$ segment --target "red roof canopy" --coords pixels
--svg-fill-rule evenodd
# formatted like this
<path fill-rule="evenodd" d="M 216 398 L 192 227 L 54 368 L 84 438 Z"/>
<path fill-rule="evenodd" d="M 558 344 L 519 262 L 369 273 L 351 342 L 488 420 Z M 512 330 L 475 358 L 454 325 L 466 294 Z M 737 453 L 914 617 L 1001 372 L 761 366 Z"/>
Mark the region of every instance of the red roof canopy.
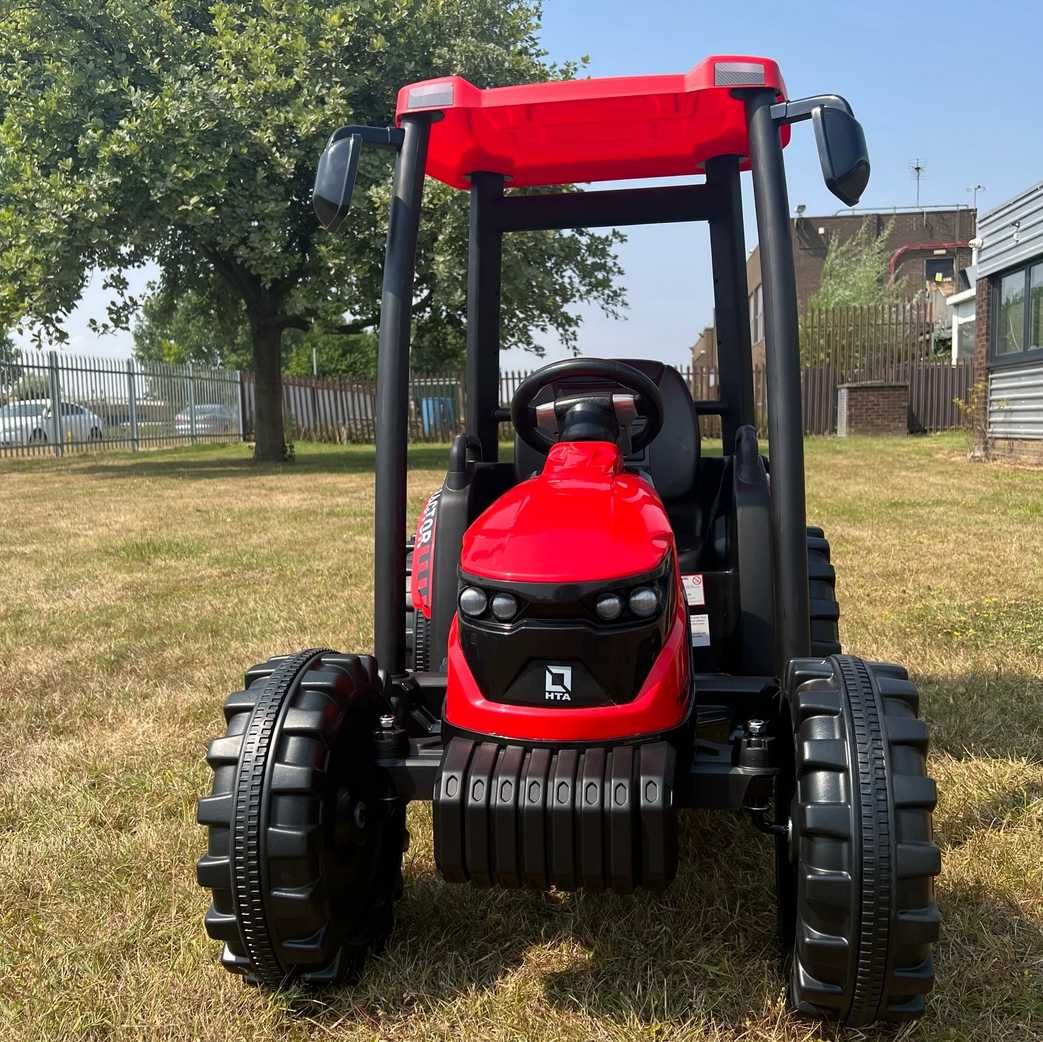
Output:
<path fill-rule="evenodd" d="M 426 173 L 457 188 L 467 188 L 471 172 L 502 172 L 513 187 L 694 174 L 702 171 L 705 160 L 720 155 L 748 155 L 747 132 L 742 99 L 731 92 L 737 87 L 772 87 L 781 101 L 787 95 L 777 64 L 768 58 L 729 55 L 709 57 L 684 74 L 557 81 L 482 90 L 456 75 L 404 86 L 398 94 L 396 119 L 413 112 L 440 111 L 443 118 L 432 125 Z M 789 140 L 788 127 L 782 127 L 783 144 Z"/>

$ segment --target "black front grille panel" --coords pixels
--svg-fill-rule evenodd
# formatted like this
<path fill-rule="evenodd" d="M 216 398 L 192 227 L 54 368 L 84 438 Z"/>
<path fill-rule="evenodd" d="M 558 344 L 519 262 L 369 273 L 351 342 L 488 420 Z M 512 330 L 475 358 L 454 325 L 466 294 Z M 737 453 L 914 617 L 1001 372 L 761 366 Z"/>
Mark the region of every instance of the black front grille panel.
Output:
<path fill-rule="evenodd" d="M 466 661 L 484 698 L 510 704 L 546 705 L 564 709 L 627 703 L 635 698 L 663 646 L 673 615 L 675 590 L 671 556 L 667 555 L 655 572 L 615 582 L 600 581 L 587 584 L 507 584 L 460 573 L 461 588 L 480 587 L 491 597 L 497 592 L 510 592 L 519 604 L 518 616 L 507 622 L 496 621 L 488 611 L 476 618 L 459 611 L 459 637 Z M 660 605 L 652 617 L 640 618 L 627 610 L 619 621 L 599 621 L 594 606 L 598 597 L 610 592 L 625 597 L 627 591 L 646 586 L 657 590 Z M 568 702 L 554 701 L 547 693 L 545 670 L 564 664 L 571 670 L 575 687 Z"/>
<path fill-rule="evenodd" d="M 600 629 L 583 623 L 523 622 L 508 633 L 461 621 L 460 640 L 466 661 L 484 698 L 511 704 L 546 705 L 564 709 L 624 703 L 634 700 L 664 642 L 665 621 L 662 617 L 646 625 Z M 570 703 L 551 702 L 546 695 L 545 675 L 556 663 L 570 666 L 574 682 Z"/>
<path fill-rule="evenodd" d="M 447 881 L 512 887 L 607 890 L 626 894 L 638 886 L 661 891 L 675 876 L 677 859 L 674 793 L 675 749 L 667 742 L 578 748 L 521 746 L 454 736 L 446 747 L 433 795 L 435 856 L 438 870 Z"/>

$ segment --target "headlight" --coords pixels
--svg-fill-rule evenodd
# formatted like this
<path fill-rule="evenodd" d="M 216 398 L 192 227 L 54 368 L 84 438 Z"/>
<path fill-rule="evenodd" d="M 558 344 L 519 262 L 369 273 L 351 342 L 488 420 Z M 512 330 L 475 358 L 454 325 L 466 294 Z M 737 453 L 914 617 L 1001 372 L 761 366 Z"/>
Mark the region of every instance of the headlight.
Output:
<path fill-rule="evenodd" d="M 598 617 L 604 621 L 609 622 L 614 621 L 620 617 L 623 609 L 623 603 L 620 597 L 615 594 L 607 594 L 600 597 L 597 601 L 595 607 Z"/>
<path fill-rule="evenodd" d="M 494 617 L 499 621 L 504 622 L 508 621 L 516 615 L 518 610 L 518 604 L 516 599 L 512 595 L 505 593 L 498 593 L 493 596 L 491 603 L 491 610 Z"/>
<path fill-rule="evenodd" d="M 461 593 L 459 599 L 460 610 L 465 614 L 471 616 L 479 616 L 485 611 L 488 601 L 486 593 L 475 587 L 466 587 Z"/>
<path fill-rule="evenodd" d="M 651 617 L 658 610 L 659 599 L 655 590 L 650 587 L 639 587 L 630 594 L 629 601 L 629 609 L 636 615 L 643 618 Z"/>

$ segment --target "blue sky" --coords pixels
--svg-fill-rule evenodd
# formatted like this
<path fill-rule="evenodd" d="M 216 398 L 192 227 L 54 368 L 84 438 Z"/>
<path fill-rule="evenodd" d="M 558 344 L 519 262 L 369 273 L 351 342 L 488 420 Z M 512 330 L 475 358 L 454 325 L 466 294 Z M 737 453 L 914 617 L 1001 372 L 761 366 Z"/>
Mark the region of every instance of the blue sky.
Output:
<path fill-rule="evenodd" d="M 920 187 L 923 204 L 970 203 L 968 187 L 980 183 L 979 208 L 986 211 L 1043 177 L 1043 138 L 1037 89 L 1043 25 L 1043 5 L 1037 0 L 1003 0 L 986 5 L 957 0 L 934 4 L 909 2 L 839 3 L 675 0 L 545 0 L 542 39 L 553 60 L 589 55 L 591 76 L 630 75 L 683 71 L 713 52 L 767 55 L 779 61 L 791 97 L 832 91 L 847 96 L 865 129 L 874 171 L 862 205 L 881 208 L 915 203 L 912 161 L 918 157 L 927 169 Z M 711 317 L 712 298 L 707 240 L 702 226 L 662 226 L 628 230 L 628 242 L 621 252 L 630 307 L 624 321 L 609 320 L 585 308 L 580 343 L 585 355 L 657 357 L 679 365 L 687 359 L 688 347 Z M 809 214 L 832 213 L 841 206 L 822 185 L 811 126 L 798 126 L 786 155 L 791 205 L 806 204 Z M 130 354 L 128 335 L 98 339 L 86 329 L 87 318 L 103 314 L 104 299 L 96 279 L 69 324 L 75 353 Z M 531 366 L 531 356 L 509 351 L 502 360 L 505 367 Z M 748 244 L 754 241 L 751 193 L 745 185 Z M 548 359 L 561 355 L 556 345 L 548 342 Z"/>

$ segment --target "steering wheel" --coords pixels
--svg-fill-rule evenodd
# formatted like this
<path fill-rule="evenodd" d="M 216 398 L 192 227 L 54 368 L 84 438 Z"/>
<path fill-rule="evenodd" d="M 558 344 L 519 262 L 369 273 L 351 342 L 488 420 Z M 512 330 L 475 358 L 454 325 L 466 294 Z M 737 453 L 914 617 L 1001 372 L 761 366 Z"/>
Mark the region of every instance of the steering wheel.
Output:
<path fill-rule="evenodd" d="M 555 383 L 571 378 L 592 378 L 612 382 L 633 393 L 635 410 L 646 421 L 642 430 L 631 437 L 631 452 L 639 451 L 655 438 L 662 428 L 664 408 L 661 393 L 656 383 L 637 369 L 620 361 L 591 358 L 570 358 L 553 363 L 533 373 L 519 385 L 511 402 L 511 420 L 518 434 L 527 445 L 542 453 L 547 453 L 556 440 L 539 428 L 537 412 L 533 402 L 543 389 Z M 603 400 L 607 395 L 594 393 L 586 397 Z M 581 395 L 569 400 L 573 403 L 585 397 Z"/>

